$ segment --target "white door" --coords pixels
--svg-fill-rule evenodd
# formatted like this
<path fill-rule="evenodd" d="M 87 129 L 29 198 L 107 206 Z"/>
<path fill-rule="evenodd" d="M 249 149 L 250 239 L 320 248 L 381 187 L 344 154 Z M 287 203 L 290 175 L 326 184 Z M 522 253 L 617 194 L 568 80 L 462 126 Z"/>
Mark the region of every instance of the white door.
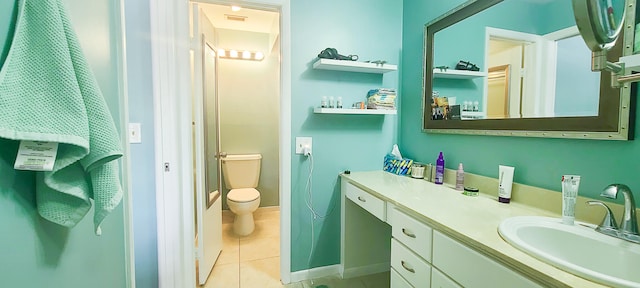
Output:
<path fill-rule="evenodd" d="M 193 117 L 195 197 L 196 201 L 196 259 L 198 263 L 198 281 L 201 286 L 205 283 L 221 251 L 222 243 L 222 214 L 220 181 L 221 177 L 219 155 L 219 136 L 216 72 L 217 61 L 216 50 L 212 43 L 213 39 L 207 39 L 202 31 L 202 22 L 203 16 L 197 4 L 192 4 L 192 20 L 193 34 L 191 51 L 192 67 L 192 73 Z"/>

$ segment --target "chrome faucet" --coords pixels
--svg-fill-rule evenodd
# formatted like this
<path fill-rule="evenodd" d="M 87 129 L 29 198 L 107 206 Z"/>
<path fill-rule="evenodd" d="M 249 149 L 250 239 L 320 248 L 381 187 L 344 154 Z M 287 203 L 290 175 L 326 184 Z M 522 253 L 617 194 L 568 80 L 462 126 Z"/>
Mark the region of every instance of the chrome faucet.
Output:
<path fill-rule="evenodd" d="M 616 199 L 618 192 L 622 193 L 624 198 L 624 212 L 618 229 L 615 223 L 615 221 L 608 207 L 604 203 L 596 201 L 590 201 L 586 204 L 592 205 L 599 204 L 607 208 L 607 215 L 605 215 L 605 221 L 603 219 L 604 227 L 602 223 L 596 230 L 599 232 L 633 242 L 640 243 L 640 235 L 638 232 L 638 228 L 636 216 L 636 210 L 634 198 L 630 188 L 623 184 L 611 184 L 604 189 L 600 196 L 612 199 Z M 611 233 L 613 229 L 617 229 L 617 233 Z"/>

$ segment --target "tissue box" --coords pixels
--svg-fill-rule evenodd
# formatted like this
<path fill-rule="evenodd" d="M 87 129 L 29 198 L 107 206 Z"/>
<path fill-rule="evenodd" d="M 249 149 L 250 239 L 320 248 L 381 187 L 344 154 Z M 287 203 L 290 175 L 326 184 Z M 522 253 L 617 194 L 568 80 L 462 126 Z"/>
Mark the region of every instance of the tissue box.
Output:
<path fill-rule="evenodd" d="M 411 173 L 411 168 L 413 163 L 413 159 L 398 159 L 391 155 L 386 155 L 384 158 L 384 163 L 383 170 L 392 173 L 399 175 L 406 175 Z"/>

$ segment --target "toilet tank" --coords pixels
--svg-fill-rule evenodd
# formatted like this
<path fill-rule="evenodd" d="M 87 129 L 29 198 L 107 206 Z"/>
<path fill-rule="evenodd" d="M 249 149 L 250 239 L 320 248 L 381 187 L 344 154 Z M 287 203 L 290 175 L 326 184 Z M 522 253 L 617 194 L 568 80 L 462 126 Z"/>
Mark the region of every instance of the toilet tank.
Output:
<path fill-rule="evenodd" d="M 260 173 L 261 161 L 261 154 L 236 154 L 234 155 L 228 155 L 222 159 L 222 164 L 223 176 L 227 189 L 246 188 L 256 188 L 258 185 Z"/>

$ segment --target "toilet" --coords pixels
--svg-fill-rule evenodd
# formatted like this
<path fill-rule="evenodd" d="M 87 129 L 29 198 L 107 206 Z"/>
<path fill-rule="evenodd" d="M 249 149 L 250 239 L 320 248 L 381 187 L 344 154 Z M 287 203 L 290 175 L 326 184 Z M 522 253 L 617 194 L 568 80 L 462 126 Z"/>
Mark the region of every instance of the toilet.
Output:
<path fill-rule="evenodd" d="M 260 195 L 259 191 L 255 189 L 258 185 L 260 173 L 261 161 L 261 154 L 245 154 L 241 155 L 237 154 L 235 155 L 228 155 L 222 159 L 222 167 L 225 184 L 228 189 L 232 189 L 227 193 L 227 203 L 229 208 L 235 215 L 233 227 L 234 232 L 240 236 L 245 236 L 251 234 L 255 227 L 253 216 L 253 212 L 259 207 L 260 201 Z"/>

